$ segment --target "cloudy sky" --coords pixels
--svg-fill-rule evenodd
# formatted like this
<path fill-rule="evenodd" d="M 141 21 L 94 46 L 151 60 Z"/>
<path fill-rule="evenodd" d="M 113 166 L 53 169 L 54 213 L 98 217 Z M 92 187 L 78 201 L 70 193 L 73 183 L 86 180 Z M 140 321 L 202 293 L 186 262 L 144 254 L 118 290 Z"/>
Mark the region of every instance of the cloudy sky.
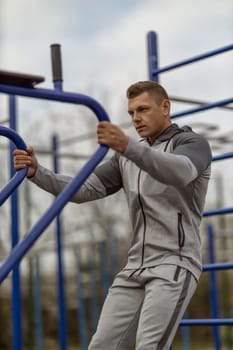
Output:
<path fill-rule="evenodd" d="M 54 0 L 42 0 L 38 1 L 22 0 L 18 1 L 10 0 L 0 0 L 0 68 L 42 75 L 46 78 L 45 86 L 51 88 L 50 44 L 59 42 L 62 46 L 64 81 L 64 89 L 85 92 L 92 87 L 95 94 L 99 95 L 97 91 L 107 87 L 110 94 L 121 94 L 132 80 L 147 79 L 146 35 L 151 29 L 159 34 L 160 67 L 195 55 L 227 45 L 233 42 L 233 0 L 140 0 L 68 0 L 64 1 Z M 220 99 L 232 95 L 232 52 L 211 59 L 171 73 L 165 73 L 161 79 L 171 94 L 196 98 Z"/>
<path fill-rule="evenodd" d="M 113 121 L 118 123 L 127 120 L 126 105 L 125 90 L 129 84 L 137 80 L 148 79 L 146 34 L 150 31 L 156 31 L 159 38 L 159 63 L 162 67 L 233 43 L 233 0 L 116 0 L 68 0 L 64 1 L 52 0 L 29 1 L 0 0 L 0 69 L 43 75 L 46 80 L 40 87 L 53 88 L 51 76 L 50 47 L 51 43 L 60 43 L 62 48 L 64 90 L 78 92 L 90 95 L 103 104 Z M 200 99 L 212 102 L 232 97 L 233 63 L 233 51 L 161 75 L 160 81 L 172 96 Z M 195 121 L 218 125 L 220 131 L 225 133 L 233 131 L 233 118 L 232 111 L 214 110 L 177 120 L 181 124 Z M 20 118 L 20 128 L 24 129 L 28 114 L 32 119 L 40 109 L 39 105 L 33 106 L 27 101 L 21 104 Z M 192 107 L 186 105 L 173 103 L 172 111 L 181 110 Z M 0 105 L 0 114 L 3 114 L 3 104 Z"/>

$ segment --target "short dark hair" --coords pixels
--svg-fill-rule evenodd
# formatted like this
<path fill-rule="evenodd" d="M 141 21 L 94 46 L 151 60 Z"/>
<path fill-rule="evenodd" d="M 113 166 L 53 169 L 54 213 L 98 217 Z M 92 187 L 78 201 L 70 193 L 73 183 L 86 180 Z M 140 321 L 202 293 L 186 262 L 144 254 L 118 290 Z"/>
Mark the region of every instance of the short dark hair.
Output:
<path fill-rule="evenodd" d="M 161 104 L 164 99 L 169 99 L 168 95 L 165 89 L 159 84 L 153 81 L 139 81 L 129 86 L 126 92 L 126 94 L 128 99 L 134 98 L 145 92 L 147 92 L 152 96 L 153 96 L 158 104 Z"/>

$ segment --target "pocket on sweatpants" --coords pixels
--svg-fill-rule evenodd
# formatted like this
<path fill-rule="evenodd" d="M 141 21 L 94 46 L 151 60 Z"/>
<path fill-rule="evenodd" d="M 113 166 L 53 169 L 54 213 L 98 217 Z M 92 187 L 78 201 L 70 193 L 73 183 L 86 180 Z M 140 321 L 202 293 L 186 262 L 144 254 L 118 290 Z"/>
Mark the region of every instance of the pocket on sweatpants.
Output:
<path fill-rule="evenodd" d="M 175 282 L 179 280 L 179 276 L 181 275 L 182 270 L 185 270 L 181 267 L 176 265 L 168 264 L 163 264 L 165 265 L 160 265 L 148 268 L 148 272 L 155 277 L 163 279 L 171 282 Z"/>

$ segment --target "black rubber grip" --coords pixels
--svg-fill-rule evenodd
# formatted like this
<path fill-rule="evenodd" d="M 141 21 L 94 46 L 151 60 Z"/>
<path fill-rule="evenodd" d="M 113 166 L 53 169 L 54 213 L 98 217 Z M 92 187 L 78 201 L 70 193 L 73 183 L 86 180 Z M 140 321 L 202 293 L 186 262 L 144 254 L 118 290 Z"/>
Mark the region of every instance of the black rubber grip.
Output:
<path fill-rule="evenodd" d="M 61 55 L 60 44 L 52 44 L 51 47 L 51 52 L 52 68 L 53 82 L 59 81 L 63 81 L 62 74 L 62 68 Z"/>

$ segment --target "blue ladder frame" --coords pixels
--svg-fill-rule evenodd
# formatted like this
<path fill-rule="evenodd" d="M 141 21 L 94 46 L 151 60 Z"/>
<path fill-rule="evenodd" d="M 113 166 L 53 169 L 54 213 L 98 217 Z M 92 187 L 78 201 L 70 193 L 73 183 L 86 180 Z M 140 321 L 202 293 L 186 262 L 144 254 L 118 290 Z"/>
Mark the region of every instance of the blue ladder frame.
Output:
<path fill-rule="evenodd" d="M 98 149 L 77 175 L 73 179 L 69 185 L 65 189 L 55 200 L 51 206 L 32 229 L 27 234 L 23 240 L 17 244 L 3 263 L 0 268 L 0 285 L 3 281 L 18 262 L 19 263 L 35 242 L 52 221 L 61 211 L 69 200 L 74 195 L 104 157 L 108 150 L 108 146 L 100 145 Z M 31 89 L 15 86 L 0 84 L 0 92 L 12 95 L 31 97 L 41 99 L 78 104 L 87 106 L 95 113 L 99 121 L 109 121 L 109 118 L 102 106 L 93 99 L 85 95 L 52 90 L 44 89 Z M 11 131 L 7 133 L 7 128 L 4 128 L 3 132 L 3 136 L 8 137 L 11 135 L 16 134 Z M 0 195 L 0 204 L 3 200 L 1 194 Z M 25 143 L 23 147 L 25 150 Z M 15 181 L 18 179 L 18 176 Z"/>

